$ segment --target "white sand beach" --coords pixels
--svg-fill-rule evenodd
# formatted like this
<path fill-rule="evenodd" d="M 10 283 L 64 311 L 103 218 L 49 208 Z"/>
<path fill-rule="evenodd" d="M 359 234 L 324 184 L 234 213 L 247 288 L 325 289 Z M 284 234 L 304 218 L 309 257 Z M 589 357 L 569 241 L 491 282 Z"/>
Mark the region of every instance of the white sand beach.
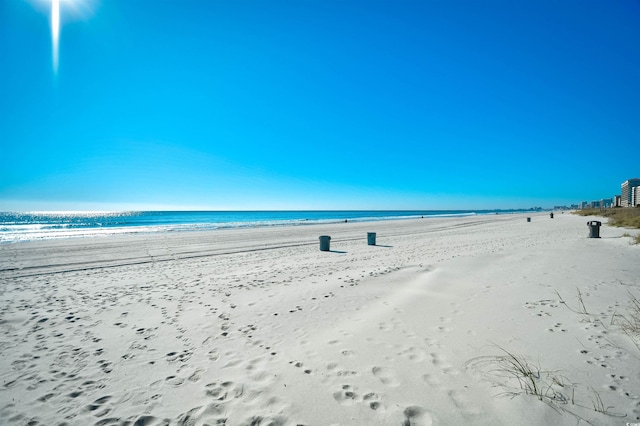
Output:
<path fill-rule="evenodd" d="M 625 229 L 602 226 L 600 239 L 587 238 L 587 218 L 564 214 L 537 213 L 245 229 L 42 241 L 0 245 L 0 424 L 17 425 L 602 425 L 640 424 L 640 337 L 628 325 L 633 320 L 632 297 L 640 298 L 640 246 L 631 245 Z M 331 252 L 319 251 L 318 236 L 331 235 Z M 377 232 L 377 246 L 367 246 L 366 232 Z"/>

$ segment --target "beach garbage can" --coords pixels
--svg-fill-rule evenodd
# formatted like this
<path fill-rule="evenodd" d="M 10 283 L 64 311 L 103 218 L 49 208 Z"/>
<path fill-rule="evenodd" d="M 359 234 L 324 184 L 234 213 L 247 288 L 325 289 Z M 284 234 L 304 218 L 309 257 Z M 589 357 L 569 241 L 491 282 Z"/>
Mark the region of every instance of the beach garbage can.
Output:
<path fill-rule="evenodd" d="M 330 251 L 330 243 L 331 237 L 329 236 L 321 236 L 319 237 L 320 243 L 320 250 L 323 251 Z"/>
<path fill-rule="evenodd" d="M 553 219 L 554 218 L 554 214 L 552 211 L 550 214 L 550 218 Z"/>
<path fill-rule="evenodd" d="M 529 217 L 527 217 L 527 222 L 531 222 L 531 218 Z"/>
<path fill-rule="evenodd" d="M 587 224 L 589 228 L 589 238 L 600 238 L 599 233 L 601 222 L 599 221 L 588 221 Z"/>
<path fill-rule="evenodd" d="M 376 233 L 374 232 L 368 232 L 367 235 L 367 239 L 368 245 L 376 245 Z"/>

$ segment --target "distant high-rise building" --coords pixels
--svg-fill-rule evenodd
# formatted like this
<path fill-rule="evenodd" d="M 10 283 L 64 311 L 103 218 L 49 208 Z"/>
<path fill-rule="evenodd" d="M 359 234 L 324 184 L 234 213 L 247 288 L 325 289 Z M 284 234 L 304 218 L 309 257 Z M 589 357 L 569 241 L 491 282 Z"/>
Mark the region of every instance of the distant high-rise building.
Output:
<path fill-rule="evenodd" d="M 612 197 L 607 199 L 602 199 L 601 202 L 601 207 L 605 208 L 609 208 L 612 207 L 613 201 Z"/>
<path fill-rule="evenodd" d="M 637 186 L 632 189 L 632 195 L 631 206 L 636 207 L 640 206 L 640 186 Z"/>
<path fill-rule="evenodd" d="M 627 180 L 622 183 L 622 192 L 621 203 L 622 207 L 630 207 L 634 205 L 631 198 L 633 195 L 633 188 L 640 186 L 640 179 L 636 178 Z"/>
<path fill-rule="evenodd" d="M 621 207 L 621 196 L 619 195 L 615 195 L 614 198 L 614 207 Z"/>

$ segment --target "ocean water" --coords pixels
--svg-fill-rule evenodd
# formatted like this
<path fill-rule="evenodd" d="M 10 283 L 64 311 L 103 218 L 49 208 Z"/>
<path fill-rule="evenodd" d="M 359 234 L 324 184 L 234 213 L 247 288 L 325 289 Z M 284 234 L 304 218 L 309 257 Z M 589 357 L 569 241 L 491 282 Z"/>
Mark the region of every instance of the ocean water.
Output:
<path fill-rule="evenodd" d="M 352 221 L 358 222 L 427 217 L 458 216 L 515 212 L 515 210 L 443 210 L 381 211 L 372 211 L 155 211 L 123 212 L 17 212 L 0 213 L 0 243 L 6 243 L 61 238 L 95 237 L 119 234 L 173 232 L 231 228 L 294 225 L 304 226 L 313 224 Z"/>

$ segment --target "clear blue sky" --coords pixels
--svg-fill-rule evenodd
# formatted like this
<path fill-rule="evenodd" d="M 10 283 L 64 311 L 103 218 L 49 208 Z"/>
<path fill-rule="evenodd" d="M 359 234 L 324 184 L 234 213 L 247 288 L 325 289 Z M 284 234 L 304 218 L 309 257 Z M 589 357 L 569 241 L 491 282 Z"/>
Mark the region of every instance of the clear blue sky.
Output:
<path fill-rule="evenodd" d="M 416 209 L 544 207 L 614 196 L 623 181 L 640 175 L 640 2 L 632 0 L 495 1 L 311 0 L 62 0 L 58 70 L 53 67 L 49 0 L 0 0 L 0 210 L 49 209 Z"/>

